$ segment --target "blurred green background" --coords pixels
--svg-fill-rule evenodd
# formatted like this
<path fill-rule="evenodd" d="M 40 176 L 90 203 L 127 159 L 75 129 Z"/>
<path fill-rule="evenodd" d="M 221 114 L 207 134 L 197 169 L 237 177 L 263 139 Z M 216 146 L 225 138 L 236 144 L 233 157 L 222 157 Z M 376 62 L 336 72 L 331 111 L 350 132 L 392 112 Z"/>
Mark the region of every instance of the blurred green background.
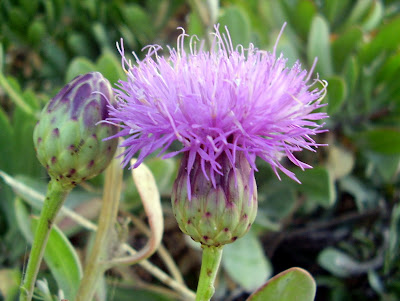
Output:
<path fill-rule="evenodd" d="M 126 51 L 134 51 L 142 58 L 141 49 L 148 44 L 175 45 L 180 25 L 189 33 L 202 37 L 213 22 L 228 26 L 234 44 L 240 43 L 245 46 L 252 42 L 259 48 L 271 51 L 284 21 L 288 24 L 279 42 L 278 50 L 289 58 L 288 65 L 299 59 L 307 70 L 318 56 L 315 77 L 329 81 L 326 110 L 331 117 L 325 122 L 329 132 L 318 136 L 316 141 L 330 145 L 319 149 L 317 153 L 303 152 L 297 156 L 315 168 L 304 172 L 286 162 L 285 166 L 294 171 L 303 184 L 299 185 L 283 176 L 282 182 L 278 181 L 267 164 L 258 161 L 259 214 L 250 234 L 225 248 L 222 267 L 218 277 L 215 300 L 242 300 L 269 277 L 289 267 L 298 266 L 307 269 L 315 277 L 318 286 L 316 300 L 400 300 L 399 246 L 400 242 L 399 170 L 400 148 L 400 1 L 366 0 L 304 0 L 204 1 L 152 0 L 148 1 L 42 0 L 0 0 L 0 169 L 16 180 L 43 194 L 48 180 L 45 172 L 36 159 L 33 147 L 32 132 L 41 108 L 67 82 L 77 75 L 95 70 L 101 72 L 113 83 L 124 77 L 115 43 L 123 38 Z M 0 300 L 15 300 L 31 236 L 28 223 L 31 214 L 37 214 L 41 204 L 0 180 Z M 162 194 L 166 223 L 166 232 L 163 242 L 177 263 L 189 286 L 194 290 L 200 266 L 200 254 L 181 234 L 174 220 L 169 203 L 169 196 L 179 158 L 162 161 L 158 158 L 152 158 L 147 162 L 155 174 Z M 114 270 L 105 276 L 103 289 L 109 291 L 109 298 L 99 293 L 98 300 L 131 300 L 136 293 L 137 300 L 175 300 L 169 293 L 152 289 L 149 284 L 160 286 L 158 282 L 139 268 L 133 267 L 126 271 Z M 87 218 L 96 219 L 103 178 L 99 176 L 73 192 L 66 205 Z M 84 258 L 92 234 L 63 218 L 59 225 L 80 257 Z M 133 214 L 144 219 L 139 199 L 128 174 L 121 209 L 122 215 Z M 46 278 L 53 295 L 60 286 L 57 273 L 45 267 L 41 270 L 40 279 Z M 128 230 L 129 240 L 138 249 L 145 241 L 143 234 L 132 225 Z M 152 261 L 159 265 L 160 259 L 154 255 Z"/>

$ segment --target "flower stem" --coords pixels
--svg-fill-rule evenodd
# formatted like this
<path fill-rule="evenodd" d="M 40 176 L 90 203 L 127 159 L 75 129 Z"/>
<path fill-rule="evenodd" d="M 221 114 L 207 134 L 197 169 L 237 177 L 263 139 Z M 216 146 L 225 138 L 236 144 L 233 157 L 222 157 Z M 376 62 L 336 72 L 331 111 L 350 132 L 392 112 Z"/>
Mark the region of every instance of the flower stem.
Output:
<path fill-rule="evenodd" d="M 98 227 L 94 244 L 85 267 L 84 274 L 77 294 L 76 301 L 83 301 L 92 300 L 96 290 L 98 282 L 108 267 L 103 262 L 111 255 L 107 253 L 111 249 L 112 239 L 115 235 L 114 231 L 115 231 L 114 227 L 117 221 L 117 217 L 121 190 L 122 188 L 122 181 L 123 169 L 121 168 L 118 160 L 114 159 L 106 169 L 105 177 L 105 181 L 102 206 L 99 218 Z"/>
<path fill-rule="evenodd" d="M 214 285 L 215 278 L 219 267 L 222 256 L 223 246 L 218 247 L 202 245 L 203 250 L 200 276 L 196 296 L 196 301 L 209 301 L 213 295 L 215 290 Z"/>
<path fill-rule="evenodd" d="M 49 183 L 47 192 L 37 227 L 35 233 L 27 268 L 23 284 L 21 288 L 20 301 L 30 301 L 32 298 L 36 279 L 44 253 L 47 242 L 54 220 L 58 213 L 71 189 L 65 188 L 58 182 L 52 179 Z"/>

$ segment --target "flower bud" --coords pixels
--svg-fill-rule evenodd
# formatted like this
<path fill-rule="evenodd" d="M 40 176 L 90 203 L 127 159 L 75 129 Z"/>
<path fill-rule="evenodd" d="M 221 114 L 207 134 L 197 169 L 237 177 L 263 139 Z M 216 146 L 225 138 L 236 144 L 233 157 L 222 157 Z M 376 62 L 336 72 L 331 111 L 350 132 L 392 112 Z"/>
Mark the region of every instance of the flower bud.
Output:
<path fill-rule="evenodd" d="M 257 211 L 257 190 L 254 175 L 248 162 L 243 154 L 239 153 L 236 159 L 235 165 L 233 168 L 226 155 L 222 154 L 217 160 L 221 167 L 222 174 L 215 174 L 215 185 L 208 179 L 204 175 L 199 155 L 197 155 L 192 169 L 189 174 L 186 170 L 189 154 L 185 153 L 172 193 L 172 205 L 174 214 L 181 230 L 195 241 L 207 246 L 219 246 L 233 242 L 247 233 L 255 219 Z M 188 198 L 188 177 L 189 177 L 191 193 L 191 199 Z M 209 166 L 205 163 L 207 169 Z"/>
<path fill-rule="evenodd" d="M 117 127 L 105 123 L 95 124 L 108 117 L 107 100 L 113 100 L 113 93 L 109 81 L 98 72 L 93 72 L 78 76 L 69 83 L 45 106 L 35 127 L 33 136 L 36 153 L 39 160 L 46 169 L 51 177 L 67 187 L 72 187 L 81 182 L 97 175 L 104 170 L 112 158 L 117 146 L 117 139 L 102 141 L 103 139 L 116 134 Z"/>

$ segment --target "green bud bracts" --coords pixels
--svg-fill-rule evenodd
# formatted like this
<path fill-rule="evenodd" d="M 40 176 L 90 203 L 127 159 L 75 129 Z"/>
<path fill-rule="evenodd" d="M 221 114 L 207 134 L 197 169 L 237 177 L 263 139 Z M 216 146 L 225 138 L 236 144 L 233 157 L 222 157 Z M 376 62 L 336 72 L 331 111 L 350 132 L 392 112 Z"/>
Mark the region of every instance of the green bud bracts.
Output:
<path fill-rule="evenodd" d="M 95 124 L 108 117 L 107 100 L 113 101 L 113 93 L 110 83 L 98 71 L 78 76 L 69 83 L 45 106 L 35 127 L 33 136 L 36 153 L 39 160 L 46 169 L 51 177 L 66 187 L 72 187 L 81 182 L 97 175 L 103 171 L 109 163 L 113 156 L 117 146 L 117 139 L 102 141 L 103 139 L 116 134 L 117 127 L 105 123 Z"/>
<path fill-rule="evenodd" d="M 188 157 L 185 153 L 172 193 L 172 205 L 174 214 L 181 230 L 195 241 L 199 242 L 204 245 L 213 246 L 219 246 L 233 242 L 247 233 L 255 219 L 257 211 L 257 189 L 254 177 L 249 164 L 244 155 L 238 154 L 234 169 L 231 164 L 226 156 L 222 154 L 216 161 L 222 166 L 222 175 L 216 174 L 215 179 L 216 187 L 204 176 L 199 157 L 196 158 L 192 169 L 188 175 L 186 169 Z M 188 199 L 187 187 L 188 183 L 188 176 L 190 176 L 191 200 Z"/>

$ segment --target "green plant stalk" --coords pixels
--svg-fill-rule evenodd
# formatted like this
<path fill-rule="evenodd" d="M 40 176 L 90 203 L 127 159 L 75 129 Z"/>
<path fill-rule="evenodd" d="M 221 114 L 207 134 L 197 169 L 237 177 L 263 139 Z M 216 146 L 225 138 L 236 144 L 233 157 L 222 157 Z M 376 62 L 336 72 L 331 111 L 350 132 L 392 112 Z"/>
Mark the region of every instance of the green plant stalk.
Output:
<path fill-rule="evenodd" d="M 119 160 L 114 159 L 106 170 L 105 182 L 104 189 L 102 206 L 99 218 L 98 227 L 94 244 L 84 270 L 84 275 L 76 297 L 76 301 L 85 301 L 92 300 L 94 295 L 100 278 L 108 267 L 104 263 L 108 258 L 109 255 L 107 251 L 110 249 L 110 243 L 114 235 L 113 231 L 115 231 L 114 227 L 116 223 L 118 211 L 120 195 L 122 187 L 122 179 L 123 169 L 120 167 Z"/>
<path fill-rule="evenodd" d="M 200 274 L 196 296 L 196 301 L 209 301 L 215 292 L 214 283 L 222 257 L 223 246 L 218 247 L 202 245 L 203 252 L 202 257 L 202 262 Z"/>
<path fill-rule="evenodd" d="M 21 301 L 30 301 L 32 298 L 36 279 L 43 256 L 49 235 L 53 225 L 54 219 L 55 219 L 67 196 L 72 188 L 63 187 L 60 183 L 52 179 L 49 183 L 47 192 L 37 227 L 35 233 L 27 268 L 19 299 Z"/>

